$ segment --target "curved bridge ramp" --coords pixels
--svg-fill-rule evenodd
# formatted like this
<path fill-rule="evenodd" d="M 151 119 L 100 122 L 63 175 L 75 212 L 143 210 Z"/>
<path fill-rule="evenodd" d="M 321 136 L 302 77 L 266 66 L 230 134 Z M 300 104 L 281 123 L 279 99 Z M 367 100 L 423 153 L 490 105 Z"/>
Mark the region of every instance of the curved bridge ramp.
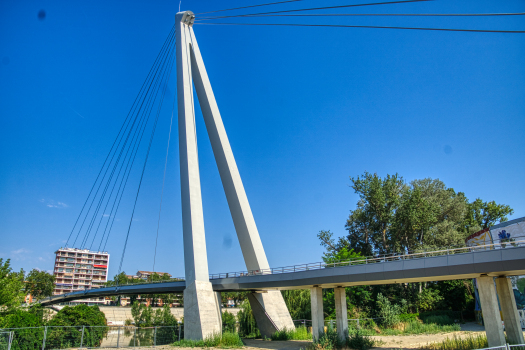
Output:
<path fill-rule="evenodd" d="M 371 285 L 476 278 L 482 276 L 512 276 L 525 274 L 525 246 L 519 246 L 501 249 L 469 251 L 465 253 L 414 258 L 409 256 L 402 256 L 380 260 L 362 261 L 352 265 L 331 267 L 326 265 L 319 269 L 294 272 L 287 268 L 279 269 L 274 269 L 270 272 L 232 277 L 219 277 L 210 279 L 214 291 L 255 291 L 297 289 L 306 289 L 314 286 L 325 288 L 365 285 Z M 140 294 L 152 294 L 182 292 L 185 288 L 185 281 L 151 283 L 94 289 L 53 296 L 42 300 L 41 304 L 48 305 L 88 298 L 119 295 Z"/>

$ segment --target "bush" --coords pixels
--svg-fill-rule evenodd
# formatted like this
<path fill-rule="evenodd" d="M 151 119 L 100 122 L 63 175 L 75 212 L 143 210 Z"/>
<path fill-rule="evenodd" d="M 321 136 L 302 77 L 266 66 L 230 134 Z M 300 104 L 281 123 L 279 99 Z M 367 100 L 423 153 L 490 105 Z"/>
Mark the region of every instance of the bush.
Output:
<path fill-rule="evenodd" d="M 419 321 L 409 321 L 406 326 L 403 332 L 405 334 L 434 334 L 438 333 L 460 331 L 461 329 L 458 324 L 446 325 L 442 325 L 434 323 L 423 323 Z"/>
<path fill-rule="evenodd" d="M 358 330 L 349 335 L 349 337 L 347 341 L 347 346 L 352 349 L 361 350 L 367 350 L 373 347 L 375 343 L 375 341 L 369 337 L 364 335 Z"/>
<path fill-rule="evenodd" d="M 53 327 L 49 328 L 46 340 L 46 347 L 53 348 L 63 348 L 79 346 L 82 336 L 82 327 L 85 326 L 84 333 L 84 346 L 92 347 L 96 347 L 100 345 L 108 330 L 107 323 L 104 313 L 100 311 L 98 306 L 77 305 L 73 307 L 66 306 L 59 311 L 51 320 L 48 325 Z"/>
<path fill-rule="evenodd" d="M 312 344 L 313 349 L 320 350 L 330 350 L 337 349 L 341 348 L 343 344 L 339 341 L 337 333 L 332 327 L 328 327 L 327 331 L 315 342 Z"/>
<path fill-rule="evenodd" d="M 223 330 L 225 330 L 231 332 L 235 332 L 235 326 L 236 320 L 235 315 L 227 311 L 226 311 L 222 313 L 222 324 Z"/>
<path fill-rule="evenodd" d="M 13 309 L 3 318 L 1 328 L 23 328 L 25 329 L 18 329 L 14 330 L 14 340 L 11 349 L 14 350 L 29 350 L 36 349 L 42 346 L 44 330 L 43 325 L 43 320 L 40 312 L 34 312 L 37 311 L 33 308 L 29 310 L 20 308 L 18 309 Z M 38 328 L 25 328 L 26 327 L 40 327 Z"/>
<path fill-rule="evenodd" d="M 249 338 L 254 338 L 261 337 L 260 331 L 257 327 L 256 323 L 250 304 L 248 300 L 244 300 L 244 301 L 241 305 L 241 309 L 237 315 L 239 323 L 239 333 L 243 336 Z"/>
<path fill-rule="evenodd" d="M 198 347 L 202 347 L 206 348 L 210 347 L 229 348 L 234 348 L 243 347 L 244 345 L 242 341 L 237 333 L 224 332 L 223 334 L 215 334 L 212 336 L 203 340 L 186 340 L 184 339 L 173 343 L 173 346 L 180 347 L 192 347 L 190 348 Z"/>
<path fill-rule="evenodd" d="M 428 323 L 430 323 L 426 321 L 428 317 L 434 316 L 448 316 L 452 321 L 461 319 L 461 312 L 457 311 L 447 310 L 435 310 L 437 311 L 421 312 L 419 315 L 419 317 L 423 322 Z"/>
<path fill-rule="evenodd" d="M 401 322 L 399 314 L 406 313 L 407 308 L 407 304 L 405 300 L 401 300 L 402 305 L 397 305 L 393 304 L 385 297 L 380 293 L 377 296 L 378 317 L 379 315 L 382 325 L 387 328 L 390 328 Z"/>
<path fill-rule="evenodd" d="M 413 320 L 417 320 L 419 315 L 418 313 L 403 313 L 405 314 L 400 314 L 399 317 L 401 322 L 409 322 Z"/>
<path fill-rule="evenodd" d="M 447 325 L 451 325 L 455 323 L 454 322 L 449 316 L 445 315 L 431 315 L 433 316 L 429 316 L 424 319 L 424 323 L 429 324 Z"/>
<path fill-rule="evenodd" d="M 311 334 L 309 334 L 306 327 L 298 327 L 296 328 L 291 330 L 285 329 L 278 331 L 271 335 L 271 340 L 275 340 L 274 341 L 278 340 L 282 341 L 291 340 L 311 340 L 312 338 Z"/>

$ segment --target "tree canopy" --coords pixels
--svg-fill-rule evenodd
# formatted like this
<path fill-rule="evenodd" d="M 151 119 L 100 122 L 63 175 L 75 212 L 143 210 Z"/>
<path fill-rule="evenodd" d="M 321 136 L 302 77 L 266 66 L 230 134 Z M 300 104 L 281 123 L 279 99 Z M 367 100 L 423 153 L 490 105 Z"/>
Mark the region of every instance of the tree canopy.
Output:
<path fill-rule="evenodd" d="M 479 198 L 470 203 L 464 193 L 455 191 L 438 179 L 417 179 L 407 183 L 397 174 L 381 178 L 376 174 L 366 173 L 351 179 L 351 187 L 360 197 L 355 209 L 351 210 L 345 226 L 349 236 L 340 238 L 336 250 L 345 246 L 365 255 L 412 251 L 425 248 L 436 248 L 461 245 L 468 235 L 491 225 L 508 220 L 507 216 L 514 212 L 508 205 L 483 201 Z M 320 239 L 323 246 L 326 240 Z"/>
<path fill-rule="evenodd" d="M 26 294 L 31 294 L 34 298 L 38 300 L 52 295 L 54 288 L 55 276 L 44 271 L 34 269 L 29 272 L 26 278 L 25 289 Z"/>
<path fill-rule="evenodd" d="M 0 257 L 0 313 L 5 313 L 21 305 L 25 297 L 24 288 L 24 272 L 22 269 L 18 272 L 13 271 L 10 264 L 10 258 L 5 261 Z"/>

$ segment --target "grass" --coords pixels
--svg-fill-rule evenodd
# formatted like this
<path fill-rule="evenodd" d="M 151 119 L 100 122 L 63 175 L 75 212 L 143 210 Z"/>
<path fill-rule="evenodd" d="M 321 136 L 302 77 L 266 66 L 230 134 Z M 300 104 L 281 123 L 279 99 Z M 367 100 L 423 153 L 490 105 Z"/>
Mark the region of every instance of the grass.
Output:
<path fill-rule="evenodd" d="M 412 320 L 405 323 L 400 324 L 400 327 L 394 329 L 390 328 L 381 328 L 379 334 L 377 329 L 363 328 L 361 330 L 362 334 L 368 336 L 377 335 L 406 335 L 429 334 L 446 333 L 451 332 L 460 331 L 461 329 L 459 324 L 447 324 L 443 325 L 435 323 L 423 323 L 417 320 Z"/>
<path fill-rule="evenodd" d="M 224 332 L 223 334 L 215 334 L 212 336 L 203 340 L 188 340 L 184 339 L 173 343 L 173 346 L 180 347 L 200 348 L 204 348 L 215 347 L 224 349 L 235 348 L 243 347 L 244 345 L 241 339 L 237 333 Z"/>
<path fill-rule="evenodd" d="M 312 335 L 308 332 L 306 327 L 298 327 L 296 328 L 291 330 L 285 329 L 276 332 L 271 336 L 271 340 L 310 340 L 312 339 Z"/>
<path fill-rule="evenodd" d="M 456 336 L 452 338 L 448 338 L 441 342 L 433 343 L 427 345 L 422 349 L 433 350 L 469 350 L 487 348 L 488 346 L 488 342 L 486 336 L 482 335 L 476 336 L 470 336 L 466 338 L 460 338 Z"/>

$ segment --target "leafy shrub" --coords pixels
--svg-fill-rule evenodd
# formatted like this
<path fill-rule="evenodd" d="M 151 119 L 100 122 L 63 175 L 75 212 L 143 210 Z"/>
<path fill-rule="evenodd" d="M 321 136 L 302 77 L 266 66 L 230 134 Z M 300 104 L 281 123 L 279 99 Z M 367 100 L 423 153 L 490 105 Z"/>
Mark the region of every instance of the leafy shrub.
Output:
<path fill-rule="evenodd" d="M 317 350 L 330 350 L 337 349 L 341 348 L 343 344 L 340 343 L 337 333 L 332 327 L 328 327 L 327 331 L 321 336 L 319 337 L 318 341 L 314 342 L 313 344 L 313 348 Z"/>
<path fill-rule="evenodd" d="M 279 340 L 283 341 L 290 340 L 311 340 L 312 338 L 311 334 L 309 334 L 306 327 L 298 327 L 296 328 L 291 330 L 285 329 L 278 331 L 271 335 L 271 340 Z"/>
<path fill-rule="evenodd" d="M 241 339 L 237 333 L 224 332 L 223 334 L 215 334 L 212 336 L 203 340 L 189 340 L 183 339 L 179 341 L 173 343 L 173 346 L 180 347 L 192 347 L 190 348 L 198 347 L 202 347 L 206 348 L 210 347 L 227 348 L 234 348 L 243 347 L 244 345 Z"/>
<path fill-rule="evenodd" d="M 53 327 L 48 328 L 48 332 L 46 340 L 46 347 L 53 348 L 63 348 L 79 346 L 82 336 L 82 327 L 84 326 L 84 346 L 92 347 L 96 347 L 100 345 L 108 330 L 107 323 L 104 313 L 100 311 L 99 306 L 88 306 L 83 304 L 72 307 L 66 306 L 59 311 L 51 320 L 48 325 Z"/>
<path fill-rule="evenodd" d="M 260 331 L 257 327 L 256 323 L 249 301 L 245 300 L 241 305 L 241 309 L 237 315 L 239 323 L 239 333 L 243 336 L 248 338 L 252 338 L 261 337 Z"/>
<path fill-rule="evenodd" d="M 367 350 L 373 347 L 375 343 L 374 340 L 369 337 L 364 335 L 358 330 L 348 335 L 350 336 L 349 337 L 347 341 L 347 346 L 352 349 L 361 350 Z"/>
<path fill-rule="evenodd" d="M 235 330 L 235 326 L 236 320 L 235 315 L 227 311 L 226 311 L 222 313 L 222 324 L 223 330 L 234 332 Z"/>
<path fill-rule="evenodd" d="M 433 315 L 425 318 L 424 323 L 429 324 L 447 325 L 451 325 L 455 323 L 454 322 L 449 316 L 445 315 Z"/>
<path fill-rule="evenodd" d="M 127 326 L 131 326 L 133 322 L 131 319 L 126 319 L 125 321 L 125 325 Z"/>
<path fill-rule="evenodd" d="M 434 316 L 448 316 L 452 321 L 456 320 L 461 319 L 461 312 L 457 311 L 449 310 L 434 310 L 436 311 L 420 312 L 419 317 L 423 322 L 428 323 L 430 323 L 426 321 L 428 317 Z"/>
<path fill-rule="evenodd" d="M 413 320 L 417 320 L 419 315 L 418 313 L 404 313 L 399 315 L 399 318 L 401 322 L 409 322 Z"/>
<path fill-rule="evenodd" d="M 387 328 L 392 327 L 401 322 L 399 315 L 407 312 L 407 304 L 405 300 L 401 300 L 401 305 L 392 304 L 389 300 L 380 293 L 379 293 L 377 297 L 378 316 L 380 317 L 382 325 Z"/>
<path fill-rule="evenodd" d="M 430 288 L 424 288 L 422 292 L 418 294 L 417 299 L 416 305 L 420 311 L 428 311 L 434 308 L 444 299 L 441 295 L 438 289 Z"/>

